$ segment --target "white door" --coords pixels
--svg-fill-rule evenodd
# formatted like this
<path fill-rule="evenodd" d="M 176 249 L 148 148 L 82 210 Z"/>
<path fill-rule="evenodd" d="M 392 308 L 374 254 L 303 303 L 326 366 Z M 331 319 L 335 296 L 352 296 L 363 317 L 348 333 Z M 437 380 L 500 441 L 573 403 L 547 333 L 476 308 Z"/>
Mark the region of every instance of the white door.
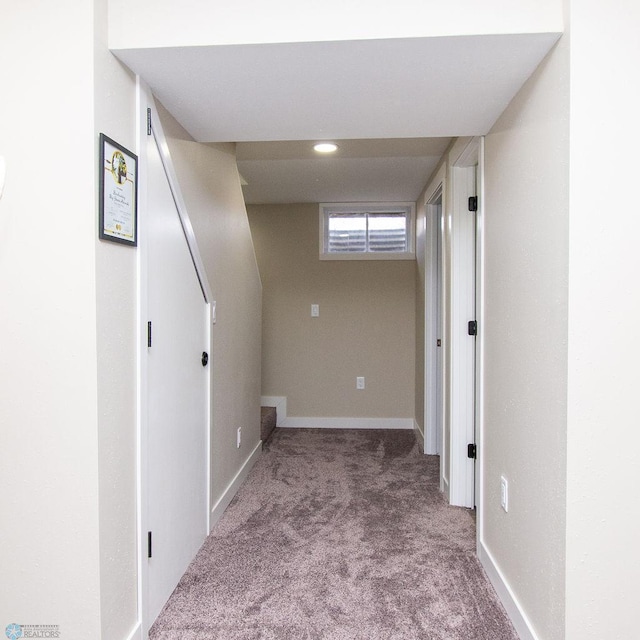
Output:
<path fill-rule="evenodd" d="M 454 165 L 451 172 L 453 199 L 451 210 L 451 391 L 450 407 L 451 415 L 449 452 L 450 456 L 449 497 L 451 504 L 471 508 L 475 506 L 475 459 L 468 456 L 468 445 L 475 445 L 475 357 L 476 343 L 474 328 L 469 324 L 476 321 L 476 213 L 470 210 L 469 197 L 476 195 L 476 164 L 467 164 L 477 160 L 468 158 Z"/>
<path fill-rule="evenodd" d="M 151 346 L 147 346 L 147 418 L 146 441 L 142 443 L 146 454 L 146 479 L 142 497 L 147 501 L 144 528 L 151 532 L 151 556 L 148 560 L 143 596 L 145 620 L 148 626 L 152 624 L 207 535 L 208 385 L 208 364 L 203 366 L 203 353 L 208 350 L 208 310 L 154 135 L 147 136 L 147 211 L 145 228 L 147 253 L 147 320 L 151 322 Z"/>

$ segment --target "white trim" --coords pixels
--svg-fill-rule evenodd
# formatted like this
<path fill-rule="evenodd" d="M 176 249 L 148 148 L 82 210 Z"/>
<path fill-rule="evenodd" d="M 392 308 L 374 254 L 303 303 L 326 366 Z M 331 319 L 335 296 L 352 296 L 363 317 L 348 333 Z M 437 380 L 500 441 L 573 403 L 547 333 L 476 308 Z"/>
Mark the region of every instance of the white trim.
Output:
<path fill-rule="evenodd" d="M 445 209 L 446 187 L 446 164 L 443 164 L 431 182 L 432 186 L 425 196 L 425 222 L 426 226 L 425 237 L 426 248 L 425 255 L 425 265 L 424 352 L 425 363 L 424 374 L 424 401 L 425 453 L 438 455 L 437 431 L 440 431 L 440 442 L 444 440 L 444 419 L 443 392 L 438 398 L 436 391 L 437 378 L 439 375 L 441 390 L 444 384 L 444 340 L 440 348 L 443 355 L 440 370 L 437 370 L 438 349 L 436 342 L 439 333 L 444 338 L 444 332 L 437 328 L 438 306 L 443 307 L 443 299 L 438 300 L 438 272 L 443 273 L 442 256 L 442 218 Z M 435 203 L 440 198 L 440 213 L 434 221 Z M 441 249 L 439 270 L 437 260 L 438 236 Z M 438 412 L 441 418 L 440 424 L 436 424 Z M 441 403 L 439 413 L 436 405 L 437 401 Z M 442 313 L 441 322 L 445 319 Z"/>
<path fill-rule="evenodd" d="M 414 418 L 413 423 L 413 430 L 415 431 L 417 440 L 418 440 L 421 450 L 425 453 L 427 453 L 425 449 L 425 442 L 424 433 L 417 421 Z"/>
<path fill-rule="evenodd" d="M 214 525 L 217 523 L 232 500 L 253 466 L 262 454 L 262 441 L 259 441 L 238 472 L 226 488 L 221 496 L 211 510 L 210 515 L 210 532 Z"/>
<path fill-rule="evenodd" d="M 447 478 L 441 473 L 440 482 L 440 489 L 443 493 L 448 502 L 449 499 L 450 492 L 449 487 L 449 483 Z M 442 466 L 442 455 L 440 458 L 440 463 Z"/>
<path fill-rule="evenodd" d="M 487 575 L 519 636 L 520 640 L 539 640 L 530 621 L 512 590 L 509 584 L 500 570 L 493 557 L 486 547 L 481 543 L 478 548 L 478 557 Z"/>
<path fill-rule="evenodd" d="M 416 256 L 415 252 L 405 252 L 399 253 L 393 252 L 357 252 L 351 253 L 345 252 L 343 253 L 324 253 L 320 255 L 320 260 L 325 261 L 373 261 L 402 261 L 415 260 Z"/>
<path fill-rule="evenodd" d="M 211 503 L 211 468 L 212 464 L 211 447 L 211 435 L 213 420 L 212 414 L 213 392 L 212 394 L 213 356 L 212 350 L 213 344 L 213 328 L 215 309 L 215 300 L 212 305 L 210 298 L 206 305 L 206 320 L 208 320 L 205 344 L 206 353 L 209 354 L 209 364 L 206 368 L 207 400 L 206 409 L 206 422 L 208 426 L 206 434 L 206 498 L 207 512 L 206 529 L 208 533 L 211 529 L 209 506 Z"/>
<path fill-rule="evenodd" d="M 476 317 L 478 329 L 476 340 L 475 378 L 476 382 L 475 403 L 475 429 L 477 457 L 476 462 L 475 494 L 476 510 L 476 528 L 477 548 L 479 548 L 483 535 L 484 513 L 483 507 L 484 503 L 484 407 L 484 335 L 485 321 L 484 274 L 484 230 L 485 220 L 484 161 L 484 137 L 481 137 L 479 143 L 477 173 L 478 209 L 476 216 Z"/>
<path fill-rule="evenodd" d="M 456 167 L 472 167 L 478 165 L 479 137 L 474 137 L 468 140 L 466 145 L 459 154 L 457 158 L 453 163 Z"/>
<path fill-rule="evenodd" d="M 196 273 L 200 283 L 205 301 L 211 303 L 213 298 L 207 275 L 185 202 L 183 198 L 167 142 L 151 91 L 147 88 L 147 107 L 151 107 L 152 115 L 152 123 L 151 127 L 157 144 L 161 159 L 169 184 L 183 230 L 185 235 Z M 213 319 L 211 315 L 209 325 L 213 325 Z"/>
<path fill-rule="evenodd" d="M 468 146 L 472 144 L 478 137 L 466 136 L 457 138 L 449 152 L 448 156 L 450 165 L 469 166 L 469 158 L 472 157 L 472 149 Z"/>
<path fill-rule="evenodd" d="M 283 428 L 316 428 L 339 429 L 408 429 L 413 430 L 414 426 L 414 418 L 368 418 L 362 417 L 358 418 L 310 417 L 288 417 L 280 426 Z"/>
<path fill-rule="evenodd" d="M 142 626 L 140 622 L 138 622 L 127 637 L 127 639 L 125 640 L 143 640 L 142 631 Z"/>
<path fill-rule="evenodd" d="M 287 418 L 287 397 L 269 396 L 261 396 L 261 406 L 268 407 L 275 407 L 276 409 L 277 419 L 276 426 L 281 426 L 282 422 Z"/>
<path fill-rule="evenodd" d="M 147 359 L 142 355 L 146 336 L 147 301 L 146 266 L 142 258 L 146 250 L 146 233 L 138 236 L 138 248 L 136 257 L 137 335 L 136 353 L 137 363 L 136 373 L 137 379 L 136 442 L 136 515 L 138 568 L 137 575 L 137 605 L 138 625 L 142 636 L 143 586 L 147 584 L 147 563 L 142 560 L 145 555 L 145 540 L 143 534 L 143 524 L 146 520 L 146 503 L 142 497 L 143 479 L 146 475 L 146 455 L 142 448 L 142 443 L 146 438 L 143 434 L 147 427 Z M 138 116 L 136 120 L 136 150 L 138 157 L 138 229 L 145 224 L 144 216 L 147 209 L 146 157 L 141 152 L 143 136 L 141 115 L 144 110 L 142 105 L 144 89 L 140 77 L 136 75 L 136 107 Z"/>

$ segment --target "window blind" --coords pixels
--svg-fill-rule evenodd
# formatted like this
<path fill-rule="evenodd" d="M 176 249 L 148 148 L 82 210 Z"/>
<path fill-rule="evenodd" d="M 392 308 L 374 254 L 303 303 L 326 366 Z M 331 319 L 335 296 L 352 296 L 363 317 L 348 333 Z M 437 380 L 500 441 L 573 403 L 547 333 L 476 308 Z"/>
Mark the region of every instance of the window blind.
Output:
<path fill-rule="evenodd" d="M 373 213 L 364 212 L 360 213 L 330 213 L 328 223 L 328 249 L 329 253 L 362 252 L 407 252 L 408 239 L 407 234 L 407 214 L 395 212 L 379 212 Z"/>

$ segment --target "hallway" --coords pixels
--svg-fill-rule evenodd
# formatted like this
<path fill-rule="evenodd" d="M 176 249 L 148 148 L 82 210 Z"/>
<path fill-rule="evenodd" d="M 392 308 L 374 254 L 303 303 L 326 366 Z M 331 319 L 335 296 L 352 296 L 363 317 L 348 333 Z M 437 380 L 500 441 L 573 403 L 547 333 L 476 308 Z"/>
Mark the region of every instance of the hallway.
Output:
<path fill-rule="evenodd" d="M 278 429 L 243 486 L 195 558 L 150 632 L 151 640 L 189 639 L 361 640 L 514 640 L 517 636 L 475 556 L 475 522 L 470 510 L 447 506 L 438 488 L 438 458 L 421 455 L 412 430 L 381 430 Z"/>

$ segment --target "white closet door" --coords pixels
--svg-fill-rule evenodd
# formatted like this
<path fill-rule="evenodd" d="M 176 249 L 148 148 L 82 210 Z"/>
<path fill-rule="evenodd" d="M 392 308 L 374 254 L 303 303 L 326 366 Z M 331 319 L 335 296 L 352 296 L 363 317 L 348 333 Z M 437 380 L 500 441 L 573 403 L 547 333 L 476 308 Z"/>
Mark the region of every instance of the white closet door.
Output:
<path fill-rule="evenodd" d="M 146 498 L 147 502 L 147 527 L 152 533 L 152 556 L 148 561 L 146 604 L 149 625 L 154 621 L 207 535 L 207 484 L 208 382 L 207 367 L 202 364 L 203 352 L 207 351 L 208 311 L 154 136 L 147 137 L 148 184 L 147 189 L 147 271 L 148 319 L 151 323 L 151 347 L 147 348 L 148 427 L 146 444 L 147 460 Z"/>

